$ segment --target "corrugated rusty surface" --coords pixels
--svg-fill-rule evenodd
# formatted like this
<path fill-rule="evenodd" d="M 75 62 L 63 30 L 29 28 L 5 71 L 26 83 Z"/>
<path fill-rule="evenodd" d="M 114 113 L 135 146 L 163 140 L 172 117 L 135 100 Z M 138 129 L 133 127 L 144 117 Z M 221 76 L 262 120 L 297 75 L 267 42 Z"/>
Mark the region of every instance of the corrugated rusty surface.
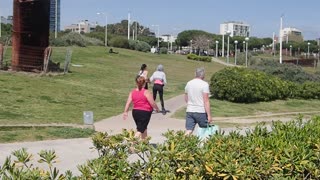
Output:
<path fill-rule="evenodd" d="M 43 66 L 44 54 L 44 49 L 48 46 L 49 42 L 49 20 L 50 0 L 14 0 L 13 11 L 13 33 L 12 44 L 13 48 L 12 55 L 12 61 L 11 66 L 12 70 L 32 71 L 37 70 L 41 70 Z"/>

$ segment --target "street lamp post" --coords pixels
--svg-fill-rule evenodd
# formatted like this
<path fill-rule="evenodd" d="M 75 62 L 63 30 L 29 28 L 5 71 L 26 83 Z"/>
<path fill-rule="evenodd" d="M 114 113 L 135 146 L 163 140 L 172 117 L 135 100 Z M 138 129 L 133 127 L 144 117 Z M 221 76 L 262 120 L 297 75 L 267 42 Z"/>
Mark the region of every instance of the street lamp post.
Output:
<path fill-rule="evenodd" d="M 81 23 L 83 22 L 79 21 L 78 27 L 78 31 L 80 35 L 81 33 Z"/>
<path fill-rule="evenodd" d="M 245 38 L 246 44 L 246 68 L 248 65 L 248 45 L 249 37 L 247 37 Z"/>
<path fill-rule="evenodd" d="M 190 40 L 190 54 L 192 54 L 192 40 Z"/>
<path fill-rule="evenodd" d="M 222 57 L 224 57 L 224 33 L 223 31 L 222 38 Z"/>
<path fill-rule="evenodd" d="M 57 30 L 58 32 L 57 23 L 58 25 L 57 21 L 58 17 L 57 18 L 58 12 L 58 2 L 57 1 L 59 0 L 55 0 L 55 38 L 57 38 Z"/>
<path fill-rule="evenodd" d="M 280 35 L 279 40 L 280 45 L 279 54 L 280 55 L 279 58 L 280 64 L 282 64 L 282 43 L 283 39 L 281 38 L 283 38 L 282 25 L 283 21 L 282 23 L 283 19 L 283 14 L 280 19 L 280 26 L 279 37 Z"/>
<path fill-rule="evenodd" d="M 292 56 L 292 45 L 290 45 L 290 56 Z"/>
<path fill-rule="evenodd" d="M 319 59 L 320 53 L 320 49 L 318 49 L 318 60 L 317 64 L 319 64 Z"/>
<path fill-rule="evenodd" d="M 105 19 L 106 23 L 105 28 L 105 47 L 107 47 L 107 40 L 108 42 L 107 37 L 108 35 L 107 30 L 107 26 L 108 22 L 107 13 L 96 13 L 99 15 L 105 15 Z"/>
<path fill-rule="evenodd" d="M 235 65 L 237 65 L 237 47 L 238 41 L 236 41 L 238 40 L 234 41 L 235 45 Z"/>
<path fill-rule="evenodd" d="M 227 63 L 229 63 L 229 54 L 230 54 L 229 50 L 229 46 L 230 42 L 229 44 L 230 35 L 230 31 L 227 31 L 227 37 L 228 35 L 227 40 Z"/>
<path fill-rule="evenodd" d="M 1 31 L 2 25 L 1 27 L 2 19 L 0 14 L 0 38 L 2 33 Z"/>
<path fill-rule="evenodd" d="M 245 52 L 245 46 L 246 42 L 244 40 L 243 42 L 243 52 Z"/>
<path fill-rule="evenodd" d="M 310 45 L 310 42 L 307 43 L 308 47 L 308 51 L 307 54 L 309 60 L 310 57 L 310 53 L 309 49 Z"/>
<path fill-rule="evenodd" d="M 158 33 L 157 37 L 158 35 L 157 40 L 157 47 L 159 51 L 159 25 L 152 25 L 153 27 L 157 27 L 157 35 Z"/>
<path fill-rule="evenodd" d="M 217 59 L 218 56 L 218 47 L 219 41 L 215 41 L 216 45 L 216 52 L 215 55 Z"/>
<path fill-rule="evenodd" d="M 207 56 L 209 56 L 209 46 L 210 40 L 207 40 L 208 44 Z"/>

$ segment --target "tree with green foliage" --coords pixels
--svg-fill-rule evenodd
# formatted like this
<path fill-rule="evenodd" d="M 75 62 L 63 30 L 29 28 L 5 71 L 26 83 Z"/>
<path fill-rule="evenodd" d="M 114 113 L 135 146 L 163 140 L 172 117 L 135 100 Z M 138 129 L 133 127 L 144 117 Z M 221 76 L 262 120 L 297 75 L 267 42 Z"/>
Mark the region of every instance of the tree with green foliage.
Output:
<path fill-rule="evenodd" d="M 199 30 L 188 30 L 184 31 L 178 34 L 177 39 L 176 41 L 177 45 L 182 46 L 189 46 L 190 44 L 190 40 L 191 40 L 197 37 L 202 36 L 209 37 L 207 38 L 213 37 L 213 34 L 209 33 L 205 31 Z"/>

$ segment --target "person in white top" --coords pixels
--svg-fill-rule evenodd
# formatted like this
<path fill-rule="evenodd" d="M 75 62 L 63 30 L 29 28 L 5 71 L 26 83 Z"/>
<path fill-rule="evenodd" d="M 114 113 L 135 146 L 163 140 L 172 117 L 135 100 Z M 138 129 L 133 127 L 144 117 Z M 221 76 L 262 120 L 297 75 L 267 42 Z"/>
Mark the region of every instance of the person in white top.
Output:
<path fill-rule="evenodd" d="M 157 69 L 152 75 L 150 78 L 150 82 L 153 82 L 154 86 L 153 87 L 153 96 L 154 100 L 156 100 L 157 92 L 159 92 L 160 102 L 161 102 L 162 110 L 163 115 L 165 115 L 167 111 L 166 110 L 164 107 L 163 92 L 163 86 L 167 84 L 166 75 L 164 72 L 164 69 L 162 64 L 158 65 Z"/>
<path fill-rule="evenodd" d="M 148 89 L 148 83 L 149 81 L 148 76 L 147 65 L 146 64 L 142 64 L 140 70 L 138 74 L 138 76 L 140 76 L 144 77 L 146 81 L 145 84 L 144 89 Z"/>
<path fill-rule="evenodd" d="M 189 81 L 185 87 L 185 100 L 187 104 L 186 117 L 186 134 L 188 135 L 192 134 L 192 133 L 197 123 L 199 127 L 207 127 L 208 123 L 211 123 L 212 121 L 210 106 L 209 93 L 209 84 L 203 80 L 205 76 L 205 73 L 204 68 L 197 68 L 195 74 L 195 78 Z"/>

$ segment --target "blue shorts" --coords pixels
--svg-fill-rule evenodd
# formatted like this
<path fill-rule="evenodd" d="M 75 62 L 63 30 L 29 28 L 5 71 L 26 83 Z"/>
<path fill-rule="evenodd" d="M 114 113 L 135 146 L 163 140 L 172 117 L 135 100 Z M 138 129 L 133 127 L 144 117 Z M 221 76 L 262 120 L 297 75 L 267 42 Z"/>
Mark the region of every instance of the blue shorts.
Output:
<path fill-rule="evenodd" d="M 187 112 L 186 115 L 186 129 L 189 130 L 194 130 L 196 124 L 198 124 L 198 126 L 203 128 L 206 127 L 207 127 L 208 123 L 207 113 L 201 113 L 191 112 Z"/>

